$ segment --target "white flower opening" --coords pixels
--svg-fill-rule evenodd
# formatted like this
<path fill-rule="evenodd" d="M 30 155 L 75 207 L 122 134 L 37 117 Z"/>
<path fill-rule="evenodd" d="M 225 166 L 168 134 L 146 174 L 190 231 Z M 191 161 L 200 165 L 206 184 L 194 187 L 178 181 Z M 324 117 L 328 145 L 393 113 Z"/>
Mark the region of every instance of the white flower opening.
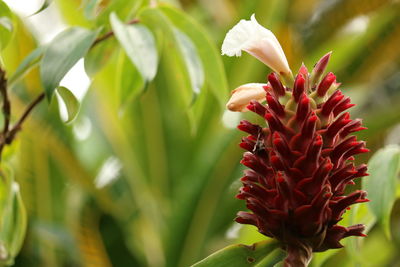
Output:
<path fill-rule="evenodd" d="M 246 107 L 249 104 L 251 100 L 255 100 L 261 102 L 265 100 L 266 96 L 266 92 L 263 86 L 268 86 L 268 84 L 258 83 L 249 83 L 240 86 L 233 90 L 231 97 L 226 106 L 228 110 L 243 112 L 248 111 Z"/>
<path fill-rule="evenodd" d="M 233 56 L 241 56 L 241 52 L 242 50 L 250 54 L 258 59 L 279 74 L 285 75 L 291 73 L 286 57 L 280 44 L 274 34 L 269 30 L 260 25 L 257 21 L 253 13 L 250 20 L 242 20 L 231 29 L 227 34 L 223 42 L 221 52 L 222 50 L 222 55 Z"/>

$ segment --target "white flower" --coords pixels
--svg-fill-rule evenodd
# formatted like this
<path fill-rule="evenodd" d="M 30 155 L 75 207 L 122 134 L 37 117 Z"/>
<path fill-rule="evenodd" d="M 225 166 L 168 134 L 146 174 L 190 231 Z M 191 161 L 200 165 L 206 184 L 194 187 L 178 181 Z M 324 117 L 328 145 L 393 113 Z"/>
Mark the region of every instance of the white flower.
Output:
<path fill-rule="evenodd" d="M 249 20 L 242 20 L 231 29 L 227 34 L 222 45 L 222 54 L 230 56 L 240 56 L 242 50 L 254 56 L 279 74 L 283 74 L 283 75 L 291 73 L 287 60 L 282 48 L 274 34 L 269 30 L 260 25 L 255 18 L 254 13 Z"/>
<path fill-rule="evenodd" d="M 246 107 L 250 102 L 251 100 L 255 100 L 261 102 L 265 100 L 266 96 L 266 92 L 263 86 L 268 86 L 268 84 L 256 83 L 249 83 L 240 86 L 232 91 L 231 97 L 226 106 L 229 110 L 234 111 L 238 111 L 242 112 L 247 111 Z"/>

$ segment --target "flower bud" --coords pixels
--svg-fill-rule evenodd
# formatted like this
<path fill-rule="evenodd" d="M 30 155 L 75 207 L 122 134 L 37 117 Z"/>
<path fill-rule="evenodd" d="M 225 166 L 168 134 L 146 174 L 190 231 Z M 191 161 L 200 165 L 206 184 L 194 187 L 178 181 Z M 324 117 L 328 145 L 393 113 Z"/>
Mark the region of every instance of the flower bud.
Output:
<path fill-rule="evenodd" d="M 255 100 L 260 102 L 265 100 L 266 94 L 265 88 L 268 88 L 268 84 L 256 83 L 249 83 L 240 86 L 232 91 L 231 97 L 226 106 L 229 110 L 234 111 L 238 111 L 242 112 L 247 111 L 247 106 L 251 100 Z"/>

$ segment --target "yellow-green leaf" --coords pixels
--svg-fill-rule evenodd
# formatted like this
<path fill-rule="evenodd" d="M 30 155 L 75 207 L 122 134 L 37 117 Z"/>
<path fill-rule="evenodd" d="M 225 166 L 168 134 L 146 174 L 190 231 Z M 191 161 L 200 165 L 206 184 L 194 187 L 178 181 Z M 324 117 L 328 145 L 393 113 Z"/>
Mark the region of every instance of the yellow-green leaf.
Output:
<path fill-rule="evenodd" d="M 42 59 L 44 51 L 45 51 L 45 47 L 41 46 L 32 51 L 20 64 L 16 70 L 11 77 L 10 77 L 8 82 L 10 87 L 11 86 L 13 85 L 21 78 L 33 67 Z"/>
<path fill-rule="evenodd" d="M 67 112 L 67 119 L 64 121 L 67 123 L 71 122 L 77 115 L 79 111 L 80 106 L 79 102 L 75 96 L 70 90 L 65 87 L 61 86 L 57 88 L 57 94 L 58 96 L 62 101 L 65 105 Z"/>
<path fill-rule="evenodd" d="M 4 2 L 0 0 L 0 50 L 2 50 L 8 43 L 12 35 L 13 30 L 12 15 L 11 11 L 8 7 Z"/>

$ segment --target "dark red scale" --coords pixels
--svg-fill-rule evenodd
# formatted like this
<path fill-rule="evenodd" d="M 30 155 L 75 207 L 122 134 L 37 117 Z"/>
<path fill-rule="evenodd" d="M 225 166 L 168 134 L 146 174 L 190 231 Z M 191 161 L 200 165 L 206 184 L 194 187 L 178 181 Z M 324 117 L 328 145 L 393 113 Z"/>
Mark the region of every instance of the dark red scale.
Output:
<path fill-rule="evenodd" d="M 249 212 L 239 211 L 236 222 L 257 226 L 261 234 L 278 239 L 285 245 L 304 243 L 312 247 L 313 251 L 323 251 L 329 249 L 342 247 L 340 240 L 349 236 L 363 236 L 364 225 L 345 227 L 337 225 L 351 205 L 368 201 L 366 197 L 366 192 L 358 190 L 345 195 L 345 190 L 348 185 L 354 184 L 354 180 L 368 175 L 366 165 L 355 166 L 353 162 L 355 155 L 368 152 L 363 141 L 357 141 L 356 136 L 348 136 L 354 132 L 364 130 L 359 119 L 352 120 L 349 113 L 345 111 L 353 106 L 350 101 L 339 89 L 334 92 L 330 89 L 338 86 L 335 75 L 329 72 L 320 82 L 314 80 L 312 86 L 307 69 L 302 65 L 292 88 L 288 88 L 282 85 L 277 74 L 273 73 L 268 76 L 269 86 L 266 86 L 266 105 L 254 101 L 249 102 L 248 108 L 265 119 L 267 128 L 243 120 L 237 127 L 250 135 L 243 138 L 240 146 L 246 150 L 241 163 L 249 168 L 241 180 L 243 185 L 237 197 L 246 201 Z M 317 63 L 315 72 L 322 73 L 330 56 L 325 56 Z M 285 106 L 288 92 L 292 94 L 290 105 Z M 286 99 L 284 104 L 279 100 Z M 325 95 L 331 93 L 330 97 Z"/>

